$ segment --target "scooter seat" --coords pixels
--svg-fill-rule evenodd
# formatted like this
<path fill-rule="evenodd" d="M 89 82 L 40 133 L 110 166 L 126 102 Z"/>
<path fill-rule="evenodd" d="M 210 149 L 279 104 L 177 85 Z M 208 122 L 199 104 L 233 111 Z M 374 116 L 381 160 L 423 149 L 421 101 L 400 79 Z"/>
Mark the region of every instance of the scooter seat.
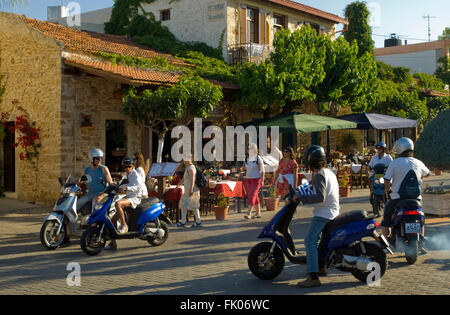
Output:
<path fill-rule="evenodd" d="M 131 231 L 133 231 L 137 229 L 137 223 L 141 215 L 146 211 L 151 208 L 151 206 L 159 202 L 160 202 L 158 198 L 151 197 L 153 198 L 144 199 L 143 198 L 141 202 L 134 210 L 130 210 L 129 213 L 130 213 L 128 221 L 129 229 Z"/>
<path fill-rule="evenodd" d="M 325 226 L 326 231 L 330 232 L 343 227 L 349 223 L 357 221 L 366 220 L 371 218 L 368 214 L 366 210 L 358 210 L 356 211 L 352 211 L 341 214 Z"/>
<path fill-rule="evenodd" d="M 420 200 L 414 199 L 406 199 L 399 201 L 399 202 L 396 206 L 396 208 L 401 208 L 414 210 L 422 207 L 422 203 Z"/>
<path fill-rule="evenodd" d="M 137 210 L 139 207 L 139 210 L 144 211 L 149 209 L 152 205 L 160 202 L 158 198 L 154 197 L 150 197 L 152 198 L 142 199 L 141 202 L 136 208 Z"/>

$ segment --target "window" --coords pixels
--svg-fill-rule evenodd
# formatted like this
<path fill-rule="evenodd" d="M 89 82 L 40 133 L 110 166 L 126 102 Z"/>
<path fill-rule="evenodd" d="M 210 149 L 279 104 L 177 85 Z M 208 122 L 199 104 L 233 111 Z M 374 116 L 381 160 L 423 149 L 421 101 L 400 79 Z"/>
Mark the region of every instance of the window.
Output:
<path fill-rule="evenodd" d="M 170 20 L 170 9 L 166 9 L 168 10 L 161 10 L 160 13 L 160 19 L 161 21 L 165 21 Z"/>
<path fill-rule="evenodd" d="M 258 11 L 257 9 L 249 8 L 247 6 L 246 30 L 247 30 L 246 35 L 247 36 L 246 41 L 248 42 L 257 43 L 259 42 L 258 33 Z"/>
<path fill-rule="evenodd" d="M 320 26 L 317 24 L 309 23 L 310 27 L 315 30 L 316 30 L 317 34 L 319 35 L 321 34 L 320 30 Z"/>
<path fill-rule="evenodd" d="M 286 27 L 285 26 L 286 17 L 281 15 L 274 14 L 273 17 L 274 33 L 275 33 L 279 30 Z"/>

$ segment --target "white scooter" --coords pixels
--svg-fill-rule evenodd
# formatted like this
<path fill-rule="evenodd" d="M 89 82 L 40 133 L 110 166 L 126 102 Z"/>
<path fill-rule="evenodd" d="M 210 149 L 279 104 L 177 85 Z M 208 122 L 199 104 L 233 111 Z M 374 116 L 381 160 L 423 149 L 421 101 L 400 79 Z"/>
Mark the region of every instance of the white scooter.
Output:
<path fill-rule="evenodd" d="M 58 178 L 61 185 L 61 196 L 57 201 L 53 209 L 53 212 L 45 218 L 40 233 L 40 240 L 43 246 L 49 250 L 53 250 L 59 247 L 68 239 L 71 234 L 77 233 L 86 228 L 86 223 L 92 211 L 92 203 L 87 203 L 77 214 L 77 204 L 78 198 L 85 194 L 81 187 L 74 183 L 69 183 L 70 175 L 64 183 L 63 178 Z M 87 176 L 81 176 L 81 183 L 86 182 L 87 180 Z"/>

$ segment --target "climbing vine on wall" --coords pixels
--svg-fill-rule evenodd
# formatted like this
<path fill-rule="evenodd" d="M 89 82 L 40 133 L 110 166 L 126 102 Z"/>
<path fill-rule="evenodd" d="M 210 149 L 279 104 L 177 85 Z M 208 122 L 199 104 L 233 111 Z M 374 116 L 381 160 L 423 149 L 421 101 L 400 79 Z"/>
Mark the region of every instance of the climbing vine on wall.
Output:
<path fill-rule="evenodd" d="M 212 47 L 202 42 L 182 42 L 177 40 L 175 36 L 171 33 L 167 27 L 162 25 L 160 21 L 156 21 L 154 15 L 150 12 L 145 11 L 142 5 L 145 3 L 150 4 L 156 0 L 116 0 L 111 15 L 110 21 L 105 23 L 105 32 L 109 34 L 124 35 L 131 37 L 137 43 L 151 47 L 159 51 L 182 57 L 189 51 L 195 51 L 203 53 L 206 56 L 219 59 L 223 59 L 222 54 L 223 39 L 219 40 L 218 47 Z M 178 0 L 170 0 L 169 4 L 173 2 Z"/>

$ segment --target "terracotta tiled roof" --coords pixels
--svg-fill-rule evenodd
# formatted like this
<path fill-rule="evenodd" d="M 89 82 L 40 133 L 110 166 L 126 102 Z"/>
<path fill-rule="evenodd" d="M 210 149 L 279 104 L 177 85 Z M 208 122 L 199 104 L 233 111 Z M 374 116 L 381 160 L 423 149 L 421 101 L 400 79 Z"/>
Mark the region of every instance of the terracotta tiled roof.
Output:
<path fill-rule="evenodd" d="M 120 65 L 114 65 L 113 63 L 88 56 L 78 55 L 66 53 L 63 56 L 65 64 L 71 66 L 81 69 L 86 72 L 103 77 L 115 80 L 122 83 L 136 85 L 169 85 L 178 82 L 179 74 L 176 73 L 166 72 L 156 70 L 144 69 Z"/>
<path fill-rule="evenodd" d="M 133 57 L 150 58 L 157 56 L 166 58 L 171 64 L 178 65 L 189 65 L 182 60 L 176 58 L 169 54 L 162 53 L 148 47 L 134 43 L 132 40 L 122 36 L 108 34 L 104 34 L 86 31 L 57 24 L 25 17 L 21 16 L 27 24 L 48 36 L 56 39 L 62 42 L 66 50 L 70 50 L 80 52 L 103 52 L 133 56 Z"/>
<path fill-rule="evenodd" d="M 265 0 L 263 1 L 269 2 L 292 9 L 298 10 L 299 11 L 326 19 L 334 22 L 341 23 L 348 25 L 348 20 L 337 15 L 320 10 L 291 0 Z"/>

